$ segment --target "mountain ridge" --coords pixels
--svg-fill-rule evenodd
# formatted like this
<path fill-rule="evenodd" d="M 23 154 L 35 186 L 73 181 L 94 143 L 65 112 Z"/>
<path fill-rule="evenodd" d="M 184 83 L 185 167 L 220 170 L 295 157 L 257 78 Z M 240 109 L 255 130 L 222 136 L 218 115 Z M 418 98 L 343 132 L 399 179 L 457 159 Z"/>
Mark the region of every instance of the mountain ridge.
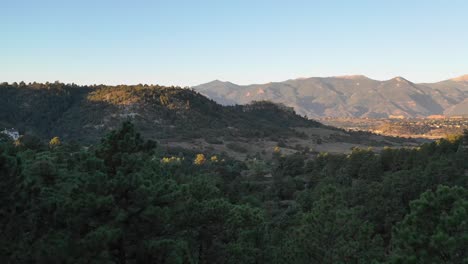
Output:
<path fill-rule="evenodd" d="M 463 82 L 468 82 L 468 74 L 466 74 L 461 76 L 459 76 L 448 80 Z"/>
<path fill-rule="evenodd" d="M 468 74 L 435 83 L 415 83 L 401 76 L 396 76 L 388 80 L 378 81 L 363 75 L 343 75 L 341 76 L 300 78 L 261 84 L 239 85 L 231 82 L 215 81 L 191 87 L 195 90 L 223 105 L 245 104 L 253 101 L 266 100 L 287 105 L 294 108 L 298 113 L 312 118 L 339 117 L 382 118 L 396 116 L 401 116 L 409 118 L 420 117 L 425 117 L 433 115 L 468 115 L 468 107 Z"/>

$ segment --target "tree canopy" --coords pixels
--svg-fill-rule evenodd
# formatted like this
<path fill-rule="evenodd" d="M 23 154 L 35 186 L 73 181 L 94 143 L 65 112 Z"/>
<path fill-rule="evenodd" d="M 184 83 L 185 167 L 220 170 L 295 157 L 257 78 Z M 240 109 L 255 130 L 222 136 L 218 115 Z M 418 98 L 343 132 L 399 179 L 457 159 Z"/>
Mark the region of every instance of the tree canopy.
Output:
<path fill-rule="evenodd" d="M 379 153 L 368 150 L 355 149 L 348 155 L 321 154 L 312 160 L 303 155 L 276 155 L 271 162 L 250 158 L 244 162 L 233 160 L 221 154 L 214 156 L 186 151 L 176 155 L 161 149 L 155 141 L 144 139 L 131 122 L 126 122 L 103 138 L 99 144 L 85 146 L 65 141 L 46 145 L 38 139 L 1 140 L 0 146 L 0 262 L 5 263 L 463 263 L 467 262 L 468 218 L 467 136 L 425 144 L 413 149 L 385 149 Z"/>

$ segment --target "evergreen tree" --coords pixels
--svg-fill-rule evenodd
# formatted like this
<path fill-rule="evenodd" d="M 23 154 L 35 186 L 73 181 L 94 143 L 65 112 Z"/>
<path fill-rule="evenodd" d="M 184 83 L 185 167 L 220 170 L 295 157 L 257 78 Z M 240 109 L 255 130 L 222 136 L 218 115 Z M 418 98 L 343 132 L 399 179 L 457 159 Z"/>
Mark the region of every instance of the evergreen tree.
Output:
<path fill-rule="evenodd" d="M 383 250 L 381 241 L 379 237 L 373 236 L 373 227 L 368 223 L 359 219 L 355 210 L 346 207 L 339 191 L 332 187 L 329 187 L 324 189 L 319 200 L 314 203 L 310 212 L 306 212 L 302 217 L 300 226 L 291 233 L 290 238 L 287 242 L 287 251 L 283 257 L 282 263 L 371 263 L 378 260 L 382 257 Z"/>
<path fill-rule="evenodd" d="M 427 191 L 421 195 L 419 199 L 411 202 L 411 212 L 395 228 L 392 243 L 392 252 L 391 259 L 393 263 L 468 263 L 468 253 L 467 249 L 468 241 L 468 190 L 461 187 L 455 187 L 439 186 L 436 191 Z"/>

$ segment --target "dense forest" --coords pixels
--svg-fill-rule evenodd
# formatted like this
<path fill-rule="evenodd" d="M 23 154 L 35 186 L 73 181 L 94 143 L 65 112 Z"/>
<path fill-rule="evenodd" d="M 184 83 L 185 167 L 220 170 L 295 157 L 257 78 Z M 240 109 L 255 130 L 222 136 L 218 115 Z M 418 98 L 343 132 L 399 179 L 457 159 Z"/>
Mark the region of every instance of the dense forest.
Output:
<path fill-rule="evenodd" d="M 145 140 L 130 122 L 125 122 L 120 128 L 110 132 L 97 144 L 84 146 L 55 137 L 46 144 L 36 138 L 22 137 L 15 142 L 4 136 L 0 143 L 0 262 L 5 263 L 468 263 L 468 131 L 463 136 L 425 144 L 417 148 L 386 148 L 378 154 L 369 149 L 354 149 L 351 154 L 334 155 L 322 153 L 311 159 L 300 153 L 285 156 L 278 147 L 271 162 L 253 157 L 245 161 L 233 160 L 226 156 L 189 152 L 169 153 L 152 140 Z"/>
<path fill-rule="evenodd" d="M 320 127 L 321 123 L 296 115 L 291 108 L 269 102 L 255 102 L 248 105 L 222 106 L 194 91 L 186 88 L 154 85 L 123 85 L 113 86 L 103 85 L 81 86 L 57 82 L 53 83 L 0 83 L 0 128 L 14 128 L 19 130 L 21 134 L 29 134 L 44 138 L 58 136 L 67 140 L 74 140 L 83 143 L 95 143 L 112 129 L 117 129 L 123 121 L 130 119 L 144 136 L 156 139 L 171 137 L 180 140 L 198 138 L 229 137 L 272 137 L 291 136 L 296 134 L 290 127 Z"/>

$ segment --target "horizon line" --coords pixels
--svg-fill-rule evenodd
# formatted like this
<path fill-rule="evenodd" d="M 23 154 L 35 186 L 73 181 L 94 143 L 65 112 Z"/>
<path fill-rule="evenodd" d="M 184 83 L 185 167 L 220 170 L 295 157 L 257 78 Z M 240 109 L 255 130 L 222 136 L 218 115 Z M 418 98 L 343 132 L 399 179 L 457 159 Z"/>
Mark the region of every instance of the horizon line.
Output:
<path fill-rule="evenodd" d="M 245 84 L 238 84 L 234 82 L 230 81 L 224 81 L 220 79 L 216 79 L 198 84 L 194 85 L 185 85 L 169 84 L 147 83 L 140 82 L 138 83 L 116 83 L 112 84 L 100 83 L 86 83 L 62 81 L 60 80 L 39 82 L 37 81 L 29 81 L 27 82 L 23 80 L 19 81 L 14 81 L 10 82 L 6 81 L 0 81 L 0 85 L 6 83 L 9 85 L 11 85 L 15 83 L 19 84 L 22 82 L 26 84 L 31 84 L 35 83 L 42 84 L 51 84 L 55 83 L 70 84 L 74 84 L 80 86 L 100 86 L 98 85 L 115 86 L 126 85 L 128 86 L 145 85 L 173 87 L 191 88 L 209 83 L 216 82 L 229 83 L 240 86 L 262 85 L 272 83 L 280 83 L 290 81 L 299 80 L 303 80 L 315 78 L 324 79 L 330 78 L 343 79 L 354 79 L 363 78 L 368 79 L 373 81 L 377 81 L 381 82 L 390 81 L 394 79 L 400 78 L 415 84 L 429 84 L 442 82 L 447 81 L 464 82 L 468 82 L 468 74 L 461 75 L 454 77 L 437 81 L 431 82 L 414 82 L 400 75 L 387 79 L 374 79 L 362 74 L 346 74 L 344 75 L 316 76 L 291 78 L 280 81 L 258 82 L 249 83 Z"/>

